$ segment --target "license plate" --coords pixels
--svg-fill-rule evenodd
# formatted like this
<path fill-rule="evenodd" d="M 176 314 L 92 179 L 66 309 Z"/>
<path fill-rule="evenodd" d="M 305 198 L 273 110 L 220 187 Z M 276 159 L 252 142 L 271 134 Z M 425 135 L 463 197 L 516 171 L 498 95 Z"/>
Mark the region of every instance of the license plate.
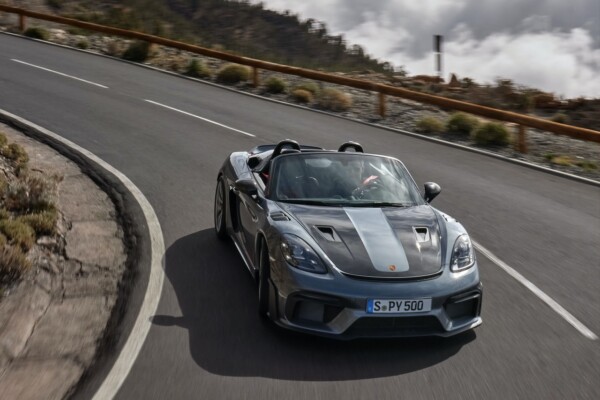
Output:
<path fill-rule="evenodd" d="M 424 299 L 369 299 L 367 302 L 367 313 L 373 314 L 388 313 L 386 314 L 393 313 L 398 314 L 413 313 L 426 312 L 431 310 L 431 298 L 426 298 Z"/>

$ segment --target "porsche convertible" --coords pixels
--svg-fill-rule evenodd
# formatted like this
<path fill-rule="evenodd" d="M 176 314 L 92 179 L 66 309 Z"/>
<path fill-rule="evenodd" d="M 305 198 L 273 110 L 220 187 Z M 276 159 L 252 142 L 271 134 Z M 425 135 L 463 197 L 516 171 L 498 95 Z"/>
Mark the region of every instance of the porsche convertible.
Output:
<path fill-rule="evenodd" d="M 350 142 L 342 144 L 338 150 L 326 150 L 317 146 L 300 145 L 294 140 L 285 140 L 277 144 L 258 146 L 248 151 L 234 152 L 225 161 L 218 174 L 214 206 L 215 234 L 221 239 L 231 238 L 258 287 L 258 311 L 264 317 L 285 328 L 320 335 L 346 339 L 367 337 L 450 336 L 470 330 L 481 324 L 482 287 L 472 243 L 463 226 L 448 215 L 432 207 L 430 203 L 441 191 L 440 185 L 426 182 L 422 193 L 401 161 L 391 157 L 364 153 L 361 144 Z"/>

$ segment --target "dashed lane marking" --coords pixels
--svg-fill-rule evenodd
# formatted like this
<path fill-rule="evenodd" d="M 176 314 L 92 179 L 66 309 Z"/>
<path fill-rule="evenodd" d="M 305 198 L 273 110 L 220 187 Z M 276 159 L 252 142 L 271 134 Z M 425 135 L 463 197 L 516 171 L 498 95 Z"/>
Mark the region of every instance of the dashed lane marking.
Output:
<path fill-rule="evenodd" d="M 144 101 L 161 107 L 193 117 L 204 121 L 242 134 L 251 137 L 256 137 L 255 135 L 235 128 L 231 127 L 209 119 L 187 112 L 179 109 L 162 104 L 151 100 L 145 99 Z"/>
<path fill-rule="evenodd" d="M 80 78 L 60 72 L 53 70 L 40 66 L 15 59 L 11 59 L 11 62 L 12 61 L 32 67 L 49 72 L 65 77 L 86 83 L 92 85 L 103 88 L 108 89 L 108 87 L 97 83 Z"/>

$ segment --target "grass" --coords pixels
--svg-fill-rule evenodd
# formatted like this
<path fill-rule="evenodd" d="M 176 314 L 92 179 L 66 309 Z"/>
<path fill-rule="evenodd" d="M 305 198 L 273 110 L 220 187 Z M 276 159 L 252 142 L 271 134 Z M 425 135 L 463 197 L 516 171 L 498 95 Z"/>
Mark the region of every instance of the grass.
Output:
<path fill-rule="evenodd" d="M 337 89 L 331 88 L 327 88 L 322 90 L 318 98 L 318 105 L 322 108 L 327 110 L 336 111 L 345 111 L 349 109 L 352 105 L 352 99 L 350 95 Z"/>
<path fill-rule="evenodd" d="M 26 175 L 17 181 L 10 183 L 4 192 L 4 204 L 7 210 L 20 213 L 39 212 L 49 210 L 53 207 L 49 197 L 49 183 L 44 179 L 37 177 Z"/>
<path fill-rule="evenodd" d="M 0 248 L 0 284 L 7 285 L 17 280 L 31 267 L 31 263 L 27 259 L 25 255 L 18 247 L 8 246 L 6 245 Z"/>
<path fill-rule="evenodd" d="M 577 160 L 576 162 L 575 160 L 575 165 L 589 172 L 590 171 L 594 171 L 598 169 L 598 166 L 596 162 L 589 160 Z"/>
<path fill-rule="evenodd" d="M 0 156 L 5 157 L 5 163 L 10 167 L 5 169 L 4 174 L 0 174 L 0 290 L 20 279 L 31 266 L 30 262 L 27 258 L 27 253 L 35 243 L 37 237 L 43 235 L 53 235 L 56 231 L 56 225 L 58 218 L 58 211 L 50 199 L 51 185 L 46 179 L 31 175 L 27 167 L 29 158 L 24 148 L 14 143 L 8 144 L 6 136 L 0 131 Z"/>
<path fill-rule="evenodd" d="M 287 84 L 283 79 L 276 77 L 270 77 L 270 78 L 266 80 L 264 86 L 267 93 L 277 94 L 286 92 L 287 90 Z"/>
<path fill-rule="evenodd" d="M 445 126 L 443 121 L 436 117 L 428 116 L 429 117 L 424 117 L 417 121 L 416 126 L 418 131 L 423 133 L 434 134 L 439 134 L 445 131 Z"/>
<path fill-rule="evenodd" d="M 46 235 L 51 235 L 55 233 L 58 216 L 57 210 L 53 208 L 53 209 L 40 212 L 41 213 L 30 214 L 24 215 L 17 218 L 17 221 L 21 222 L 29 226 L 33 229 L 37 236 Z"/>
<path fill-rule="evenodd" d="M 474 141 L 479 145 L 486 146 L 506 146 L 510 144 L 510 135 L 508 131 L 505 126 L 499 123 L 488 122 L 480 126 L 474 131 L 473 136 Z"/>
<path fill-rule="evenodd" d="M 210 69 L 201 61 L 195 58 L 194 57 L 190 62 L 185 73 L 185 75 L 192 77 L 204 79 L 205 78 L 210 78 L 212 74 Z"/>
<path fill-rule="evenodd" d="M 295 101 L 299 103 L 303 103 L 305 104 L 314 102 L 313 101 L 313 94 L 309 91 L 301 89 L 294 89 L 291 94 L 291 98 Z"/>
<path fill-rule="evenodd" d="M 474 117 L 468 114 L 459 112 L 452 114 L 452 115 L 447 122 L 446 126 L 446 130 L 451 133 L 458 134 L 462 136 L 470 136 L 473 131 L 477 128 L 479 124 L 478 120 Z"/>
<path fill-rule="evenodd" d="M 48 40 L 49 36 L 49 32 L 45 29 L 40 27 L 32 27 L 25 30 L 24 35 L 28 37 L 43 40 Z"/>
<path fill-rule="evenodd" d="M 129 46 L 122 56 L 123 59 L 134 62 L 142 62 L 146 61 L 149 57 L 150 43 L 143 41 L 133 41 Z"/>
<path fill-rule="evenodd" d="M 5 235 L 8 240 L 8 243 L 15 246 L 19 246 L 25 252 L 29 250 L 33 245 L 35 241 L 35 230 L 28 225 L 18 220 L 0 220 L 0 232 Z"/>
<path fill-rule="evenodd" d="M 313 96 L 317 95 L 319 91 L 319 85 L 313 82 L 304 82 L 299 84 L 294 87 L 294 90 L 302 90 L 310 92 Z"/>
<path fill-rule="evenodd" d="M 250 71 L 248 67 L 236 64 L 228 64 L 219 70 L 216 77 L 217 81 L 221 83 L 228 84 L 236 84 L 243 81 L 247 81 L 250 75 Z"/>

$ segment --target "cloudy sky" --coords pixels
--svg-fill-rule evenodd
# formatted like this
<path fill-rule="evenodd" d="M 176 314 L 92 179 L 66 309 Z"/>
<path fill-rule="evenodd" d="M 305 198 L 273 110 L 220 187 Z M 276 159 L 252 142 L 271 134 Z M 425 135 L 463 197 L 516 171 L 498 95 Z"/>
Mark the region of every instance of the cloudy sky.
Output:
<path fill-rule="evenodd" d="M 582 96 L 600 99 L 600 0 L 250 0 L 255 3 L 262 1 L 266 8 L 291 11 L 300 15 L 301 19 L 313 18 L 325 22 L 331 34 L 343 34 L 348 43 L 362 45 L 371 56 L 403 66 L 411 74 L 435 74 L 432 50 L 432 35 L 438 34 L 444 35 L 444 74 L 455 73 L 460 77 L 468 76 L 480 82 L 492 82 L 499 77 L 512 79 L 517 83 L 556 93 L 568 97 Z"/>

